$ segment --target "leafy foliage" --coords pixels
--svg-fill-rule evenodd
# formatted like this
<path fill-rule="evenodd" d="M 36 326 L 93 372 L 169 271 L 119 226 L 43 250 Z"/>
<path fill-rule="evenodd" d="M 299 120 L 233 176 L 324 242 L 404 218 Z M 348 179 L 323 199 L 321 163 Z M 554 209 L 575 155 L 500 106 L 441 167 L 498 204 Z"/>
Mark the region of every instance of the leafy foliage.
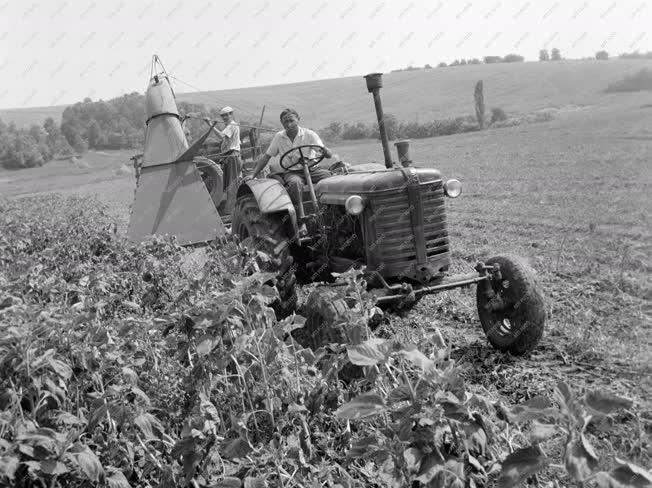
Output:
<path fill-rule="evenodd" d="M 8 125 L 0 120 L 0 164 L 7 169 L 15 169 L 39 166 L 49 161 L 56 155 L 67 155 L 71 153 L 71 149 L 52 118 L 48 118 L 44 122 L 42 127 L 35 124 L 28 129 L 17 129 L 13 123 Z"/>
<path fill-rule="evenodd" d="M 106 101 L 101 100 L 94 102 L 89 98 L 68 107 L 63 111 L 61 126 L 61 131 L 70 145 L 77 150 L 82 150 L 86 148 L 97 149 L 117 149 L 138 147 L 142 145 L 144 136 L 145 114 L 145 100 L 143 95 L 135 92 Z"/>
<path fill-rule="evenodd" d="M 277 295 L 268 275 L 259 270 L 260 255 L 230 240 L 208 247 L 206 264 L 196 269 L 189 265 L 190 251 L 157 237 L 138 245 L 128 245 L 117 236 L 110 218 L 97 202 L 51 196 L 0 202 L 0 483 L 17 486 L 182 486 L 207 487 L 322 486 L 461 486 L 514 485 L 552 464 L 556 450 L 547 443 L 565 443 L 564 463 L 574 481 L 593 480 L 601 486 L 649 486 L 650 476 L 644 469 L 618 459 L 608 472 L 592 447 L 588 426 L 632 406 L 628 400 L 603 392 L 575 392 L 560 383 L 551 398 L 537 397 L 508 408 L 466 388 L 462 369 L 450 357 L 450 350 L 438 333 L 420 347 L 359 332 L 359 323 L 368 317 L 371 304 L 362 279 L 353 273 L 340 276 L 348 284 L 337 288 L 351 306 L 352 344 L 332 344 L 314 351 L 301 347 L 292 337 L 306 322 L 298 315 L 278 321 L 269 305 Z M 531 435 L 532 445 L 518 448 L 502 433 L 510 429 Z M 344 370 L 357 367 L 361 374 L 344 382 Z M 48 208 L 49 219 L 41 219 L 43 208 Z"/>

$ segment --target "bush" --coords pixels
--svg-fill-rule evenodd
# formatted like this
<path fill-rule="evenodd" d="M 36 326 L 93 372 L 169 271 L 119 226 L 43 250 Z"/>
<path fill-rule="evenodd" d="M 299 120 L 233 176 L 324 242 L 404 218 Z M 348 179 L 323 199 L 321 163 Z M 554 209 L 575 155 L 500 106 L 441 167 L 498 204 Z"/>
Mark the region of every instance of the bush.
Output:
<path fill-rule="evenodd" d="M 547 49 L 541 49 L 539 53 L 539 61 L 549 61 L 550 59 L 549 53 Z"/>
<path fill-rule="evenodd" d="M 325 128 L 320 131 L 320 134 L 323 139 L 331 142 L 340 140 L 342 137 L 342 124 L 339 122 L 333 122 Z"/>
<path fill-rule="evenodd" d="M 397 138 L 398 134 L 399 124 L 397 118 L 393 114 L 389 113 L 384 113 L 384 124 L 387 135 L 389 140 L 393 140 Z M 378 139 L 380 139 L 380 135 L 379 128 L 377 123 L 375 123 L 371 131 L 371 137 Z"/>
<path fill-rule="evenodd" d="M 440 62 L 438 65 L 439 68 L 442 68 L 447 67 L 447 63 L 443 62 Z"/>
<path fill-rule="evenodd" d="M 522 62 L 524 61 L 524 57 L 520 55 L 514 54 L 508 54 L 503 58 L 503 62 Z"/>
<path fill-rule="evenodd" d="M 353 140 L 369 138 L 372 136 L 372 129 L 361 122 L 353 124 L 349 124 L 345 123 L 342 130 L 342 139 L 347 140 Z"/>
<path fill-rule="evenodd" d="M 486 56 L 482 59 L 484 59 L 484 63 L 487 64 L 501 63 L 503 62 L 503 58 L 499 56 Z"/>
<path fill-rule="evenodd" d="M 506 114 L 503 109 L 497 107 L 491 109 L 491 117 L 490 124 L 494 124 L 496 122 L 504 121 L 508 118 Z"/>
<path fill-rule="evenodd" d="M 551 60 L 554 61 L 559 61 L 562 59 L 560 51 L 558 48 L 553 48 L 551 51 Z"/>
<path fill-rule="evenodd" d="M 626 76 L 621 80 L 610 84 L 607 88 L 605 92 L 628 92 L 648 90 L 652 90 L 652 71 L 646 69 L 642 69 L 634 74 Z"/>
<path fill-rule="evenodd" d="M 600 60 L 608 60 L 609 58 L 608 52 L 604 50 L 600 50 L 602 51 L 598 51 L 595 56 L 595 59 Z"/>

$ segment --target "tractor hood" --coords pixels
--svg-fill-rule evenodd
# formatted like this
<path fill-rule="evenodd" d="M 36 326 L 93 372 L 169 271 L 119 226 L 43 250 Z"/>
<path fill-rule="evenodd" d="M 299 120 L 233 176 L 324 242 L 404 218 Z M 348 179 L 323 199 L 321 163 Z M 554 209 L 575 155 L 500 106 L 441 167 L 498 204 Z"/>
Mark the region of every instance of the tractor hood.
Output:
<path fill-rule="evenodd" d="M 441 174 L 438 170 L 430 168 L 418 168 L 410 167 L 408 168 L 355 172 L 345 175 L 338 175 L 326 178 L 315 185 L 316 192 L 323 203 L 340 203 L 335 201 L 331 202 L 329 197 L 334 197 L 338 195 L 351 195 L 356 194 L 361 196 L 379 191 L 397 189 L 405 186 L 412 173 L 417 176 L 420 183 L 434 182 L 441 179 Z"/>

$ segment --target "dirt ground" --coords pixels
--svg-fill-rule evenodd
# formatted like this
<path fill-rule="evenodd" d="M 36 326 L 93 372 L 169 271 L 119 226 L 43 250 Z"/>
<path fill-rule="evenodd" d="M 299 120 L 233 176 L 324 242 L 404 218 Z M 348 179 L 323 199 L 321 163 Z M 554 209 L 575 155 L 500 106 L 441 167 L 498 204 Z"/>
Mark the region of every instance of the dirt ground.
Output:
<path fill-rule="evenodd" d="M 456 269 L 471 269 L 476 260 L 503 253 L 520 254 L 536 270 L 545 293 L 548 316 L 545 335 L 537 349 L 526 358 L 516 358 L 493 351 L 481 332 L 475 308 L 475 290 L 457 290 L 424 299 L 409 316 L 392 319 L 391 332 L 415 340 L 435 325 L 453 345 L 455 357 L 466 367 L 470 385 L 517 402 L 538 393 L 549 393 L 556 382 L 562 379 L 575 388 L 604 388 L 634 399 L 637 415 L 623 418 L 622 431 L 599 447 L 649 466 L 652 452 L 648 437 L 652 431 L 651 249 L 652 171 L 649 160 L 652 148 L 652 107 L 638 95 L 622 95 L 616 104 L 561 107 L 550 122 L 414 141 L 411 152 L 417 165 L 439 167 L 444 178 L 457 177 L 465 186 L 461 197 L 448 203 L 448 218 Z M 118 167 L 129 162 L 130 151 L 86 154 L 82 164 L 58 160 L 41 168 L 12 172 L 0 172 L 0 195 L 12 198 L 52 191 L 96 196 L 107 203 L 121 231 L 126 230 L 135 184 L 133 175 L 118 174 Z M 382 160 L 382 149 L 376 140 L 333 147 L 343 159 L 353 164 Z"/>

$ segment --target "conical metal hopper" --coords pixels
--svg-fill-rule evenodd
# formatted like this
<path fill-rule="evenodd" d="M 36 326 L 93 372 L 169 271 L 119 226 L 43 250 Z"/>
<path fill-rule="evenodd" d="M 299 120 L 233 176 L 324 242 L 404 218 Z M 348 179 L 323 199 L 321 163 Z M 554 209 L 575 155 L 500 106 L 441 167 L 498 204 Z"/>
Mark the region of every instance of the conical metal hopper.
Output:
<path fill-rule="evenodd" d="M 210 131 L 190 148 L 184 134 L 174 96 L 167 74 L 152 75 L 146 94 L 146 130 L 143 161 L 131 213 L 127 236 L 131 241 L 139 242 L 152 235 L 165 235 L 176 236 L 178 244 L 184 245 L 210 241 L 225 234 L 225 228 L 212 200 L 192 159 Z"/>

